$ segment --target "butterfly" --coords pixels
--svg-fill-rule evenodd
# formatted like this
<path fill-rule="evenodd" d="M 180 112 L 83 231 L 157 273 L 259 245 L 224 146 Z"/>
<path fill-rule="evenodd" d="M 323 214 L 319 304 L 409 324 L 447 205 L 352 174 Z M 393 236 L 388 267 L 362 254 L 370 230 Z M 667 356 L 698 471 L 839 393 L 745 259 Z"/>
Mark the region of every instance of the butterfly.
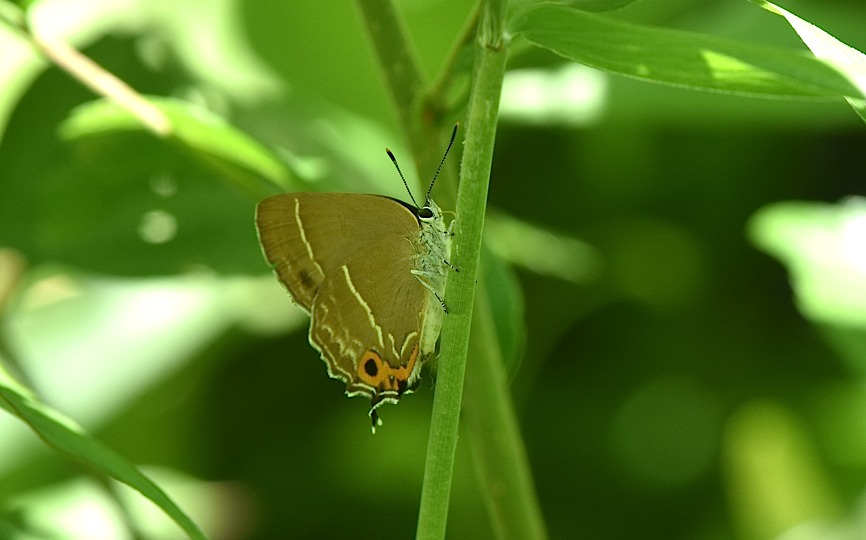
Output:
<path fill-rule="evenodd" d="M 331 377 L 345 382 L 347 396 L 363 396 L 371 400 L 370 415 L 374 431 L 381 423 L 376 409 L 384 403 L 397 403 L 402 396 L 417 388 L 422 365 L 433 356 L 446 310 L 443 300 L 449 272 L 457 269 L 449 263 L 453 221 L 447 227 L 441 210 L 430 197 L 430 193 L 456 136 L 456 124 L 450 141 L 421 207 L 417 206 L 392 151 L 386 150 L 402 178 L 413 204 L 380 195 L 341 193 L 285 193 L 265 199 L 257 205 L 256 226 L 265 258 L 296 304 L 310 314 L 309 342 L 320 353 Z"/>

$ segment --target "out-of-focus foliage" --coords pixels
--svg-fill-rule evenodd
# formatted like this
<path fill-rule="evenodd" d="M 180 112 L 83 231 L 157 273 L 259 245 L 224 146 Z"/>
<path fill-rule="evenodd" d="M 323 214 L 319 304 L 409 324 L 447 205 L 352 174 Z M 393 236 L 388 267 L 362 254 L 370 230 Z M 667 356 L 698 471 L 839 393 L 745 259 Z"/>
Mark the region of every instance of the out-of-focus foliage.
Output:
<path fill-rule="evenodd" d="M 808 20 L 855 49 L 866 50 L 866 5 L 839 0 L 786 7 L 800 17 L 783 19 L 744 1 L 602 1 L 514 4 L 512 55 L 505 85 L 490 197 L 489 235 L 481 279 L 485 281 L 547 527 L 552 538 L 860 538 L 864 535 L 866 486 L 866 308 L 866 229 L 863 225 L 864 124 L 844 101 L 761 100 L 653 85 L 576 65 L 563 57 L 636 76 L 667 73 L 671 38 L 694 52 L 710 45 L 738 43 L 708 55 L 735 77 L 713 81 L 720 71 L 688 72 L 693 87 L 768 82 L 777 65 L 834 75 L 814 93 L 846 91 L 861 84 L 809 59 L 794 30 L 824 36 L 805 25 Z M 358 16 L 351 3 L 223 0 L 46 0 L 27 3 L 26 19 L 35 32 L 67 40 L 158 105 L 179 128 L 160 139 L 44 59 L 21 38 L 21 8 L 0 1 L 0 54 L 0 355 L 8 370 L 41 398 L 156 481 L 206 532 L 217 538 L 411 536 L 416 518 L 434 382 L 426 371 L 420 391 L 382 412 L 386 424 L 371 437 L 363 403 L 344 398 L 306 341 L 306 320 L 271 277 L 257 247 L 252 214 L 257 199 L 277 189 L 371 192 L 407 198 L 383 147 L 393 147 L 416 194 L 432 171 L 414 171 Z M 0 417 L 0 537 L 32 538 L 35 530 L 68 538 L 175 538 L 180 531 L 140 496 L 61 458 L 5 411 Z M 464 1 L 397 2 L 428 78 L 433 79 L 472 9 Z M 448 536 L 479 539 L 492 534 L 467 448 L 460 448 Z M 577 44 L 550 26 L 570 20 L 613 32 Z M 648 55 L 645 72 L 621 61 L 633 49 Z"/>

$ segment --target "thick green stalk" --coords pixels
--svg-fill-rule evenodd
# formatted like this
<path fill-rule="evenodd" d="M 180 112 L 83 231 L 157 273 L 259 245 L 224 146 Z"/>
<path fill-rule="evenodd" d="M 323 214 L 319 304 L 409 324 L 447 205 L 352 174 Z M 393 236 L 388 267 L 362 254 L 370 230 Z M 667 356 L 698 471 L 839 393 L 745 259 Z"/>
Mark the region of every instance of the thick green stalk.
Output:
<path fill-rule="evenodd" d="M 476 472 L 496 537 L 501 540 L 537 540 L 546 538 L 546 531 L 511 398 L 501 350 L 494 331 L 494 323 L 489 300 L 490 290 L 482 285 L 477 292 L 470 349 L 471 363 L 467 365 L 464 432 L 468 436 Z"/>
<path fill-rule="evenodd" d="M 418 528 L 418 538 L 442 538 L 445 532 L 469 335 L 469 323 L 474 318 L 478 334 L 473 339 L 473 357 L 478 359 L 470 368 L 467 418 L 471 425 L 473 451 L 494 528 L 500 537 L 544 538 L 545 533 L 502 368 L 502 357 L 488 347 L 492 323 L 485 298 L 479 298 L 479 312 L 473 318 L 472 307 L 491 158 L 497 118 L 498 104 L 506 57 L 503 38 L 505 2 L 485 2 L 480 23 L 477 10 L 470 18 L 479 25 L 477 31 L 466 29 L 460 36 L 477 36 L 475 73 L 466 129 L 466 146 L 464 151 L 462 188 L 457 206 L 458 246 L 453 262 L 462 270 L 450 278 L 447 301 L 451 310 L 443 330 L 442 347 Z M 398 117 L 420 168 L 429 170 L 439 156 L 441 145 L 434 143 L 442 137 L 432 114 L 424 109 L 423 80 L 404 28 L 389 0 L 356 0 L 396 108 Z M 434 85 L 430 99 L 442 99 L 450 91 L 445 86 L 460 48 L 457 43 L 439 85 Z M 480 419 L 489 416 L 493 421 L 485 428 L 476 432 Z"/>
<path fill-rule="evenodd" d="M 457 219 L 454 262 L 460 270 L 449 278 L 446 302 L 451 309 L 443 324 L 440 355 L 417 532 L 418 539 L 443 539 L 445 535 L 463 389 L 463 385 L 481 247 L 481 239 L 498 115 L 499 102 L 507 55 L 503 37 L 505 1 L 485 2 L 482 9 L 476 52 L 476 66 L 466 123 L 466 139 L 461 169 L 461 178 L 457 201 Z"/>

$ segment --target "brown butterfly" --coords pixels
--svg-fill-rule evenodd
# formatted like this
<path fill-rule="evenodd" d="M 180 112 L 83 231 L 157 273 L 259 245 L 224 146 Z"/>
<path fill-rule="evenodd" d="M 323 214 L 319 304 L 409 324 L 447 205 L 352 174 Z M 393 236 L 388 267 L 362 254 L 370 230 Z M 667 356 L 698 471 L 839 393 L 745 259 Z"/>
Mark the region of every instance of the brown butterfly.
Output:
<path fill-rule="evenodd" d="M 319 351 L 331 377 L 345 381 L 347 396 L 361 395 L 371 399 L 370 414 L 374 430 L 380 423 L 376 410 L 382 403 L 397 403 L 401 396 L 417 387 L 422 364 L 433 355 L 446 309 L 443 300 L 450 266 L 451 228 L 445 226 L 441 211 L 429 197 L 438 169 L 422 207 L 379 195 L 340 193 L 287 193 L 268 198 L 257 204 L 256 223 L 260 242 L 266 259 L 295 302 L 311 316 L 309 339 L 312 346 Z M 440 166 L 440 170 L 456 136 L 456 125 Z M 403 178 L 392 153 L 388 153 Z"/>

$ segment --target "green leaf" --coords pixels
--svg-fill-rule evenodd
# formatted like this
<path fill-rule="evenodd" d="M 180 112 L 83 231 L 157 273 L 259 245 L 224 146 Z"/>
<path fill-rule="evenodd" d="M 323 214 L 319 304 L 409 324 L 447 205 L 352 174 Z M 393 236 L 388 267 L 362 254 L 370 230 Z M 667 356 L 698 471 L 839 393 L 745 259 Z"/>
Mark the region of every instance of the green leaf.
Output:
<path fill-rule="evenodd" d="M 558 5 L 540 5 L 517 16 L 511 26 L 512 32 L 563 57 L 603 70 L 640 79 L 695 89 L 748 95 L 804 98 L 863 97 L 863 92 L 831 66 L 804 53 L 740 42 L 694 33 L 636 25 Z"/>
<path fill-rule="evenodd" d="M 604 263 L 603 258 L 596 248 L 582 241 L 572 237 L 540 228 L 498 211 L 490 211 L 485 227 L 485 245 L 494 253 L 505 260 L 539 274 L 559 278 L 579 285 L 594 281 L 600 277 Z"/>
<path fill-rule="evenodd" d="M 600 12 L 620 10 L 629 5 L 636 2 L 638 0 L 557 0 L 543 2 L 547 5 L 558 5 L 562 6 L 590 12 Z M 541 3 L 539 0 L 511 0 L 510 5 L 516 15 L 523 10 L 534 7 Z"/>
<path fill-rule="evenodd" d="M 38 401 L 34 395 L 14 380 L 0 362 L 0 406 L 29 425 L 34 432 L 48 444 L 61 452 L 78 461 L 90 465 L 135 489 L 158 506 L 182 528 L 191 539 L 206 539 L 205 535 L 199 528 L 168 496 L 162 489 L 125 459 L 87 434 L 76 423 L 59 412 Z"/>
<path fill-rule="evenodd" d="M 0 25 L 7 25 L 16 28 L 23 28 L 26 24 L 24 12 L 20 7 L 13 3 L 5 0 L 0 0 Z"/>
<path fill-rule="evenodd" d="M 145 133 L 117 134 L 73 146 L 74 155 L 11 193 L 14 197 L 0 201 L 0 244 L 14 246 L 33 264 L 58 262 L 97 272 L 131 276 L 174 274 L 204 267 L 226 273 L 246 273 L 262 270 L 262 261 L 253 226 L 255 199 L 235 189 L 223 178 L 202 168 Z"/>
<path fill-rule="evenodd" d="M 773 4 L 762 0 L 750 0 L 765 9 L 785 18 L 816 57 L 820 58 L 833 66 L 849 79 L 860 91 L 860 95 L 866 95 L 866 55 L 859 51 L 841 42 L 820 28 Z M 866 101 L 860 99 L 846 98 L 855 111 L 866 121 Z"/>
<path fill-rule="evenodd" d="M 855 197 L 838 204 L 794 201 L 774 204 L 760 210 L 751 218 L 748 229 L 752 240 L 756 246 L 780 260 L 788 269 L 799 309 L 806 317 L 814 321 L 849 328 L 866 328 L 866 256 L 866 198 Z"/>
<path fill-rule="evenodd" d="M 522 289 L 513 269 L 501 258 L 482 247 L 479 284 L 487 289 L 486 297 L 489 301 L 489 310 L 493 320 L 492 329 L 495 334 L 498 349 L 501 353 L 501 359 L 509 376 L 513 376 L 517 371 L 523 356 L 526 337 L 526 326 L 524 318 L 524 305 Z"/>
<path fill-rule="evenodd" d="M 262 182 L 267 181 L 278 186 L 289 187 L 293 179 L 287 169 L 271 152 L 215 114 L 189 103 L 174 99 L 150 96 L 147 101 L 165 114 L 171 124 L 171 133 L 168 140 L 179 144 L 181 148 L 195 158 L 221 172 L 241 187 L 257 196 L 273 194 L 274 188 Z M 125 109 L 111 101 L 103 99 L 77 107 L 60 127 L 61 136 L 71 141 L 88 136 L 111 135 L 121 132 L 144 131 L 141 121 Z"/>
<path fill-rule="evenodd" d="M 136 118 L 110 101 L 102 100 L 77 108 L 61 126 L 61 133 L 69 142 L 67 155 L 54 160 L 42 175 L 7 183 L 0 204 L 0 243 L 20 250 L 33 263 L 58 261 L 90 270 L 123 275 L 171 274 L 205 267 L 225 273 L 254 273 L 266 269 L 257 243 L 253 221 L 255 204 L 261 197 L 281 191 L 277 184 L 287 186 L 295 181 L 284 166 L 265 148 L 218 117 L 188 104 L 168 99 L 151 100 L 170 119 L 173 134 L 162 140 L 145 130 Z"/>
<path fill-rule="evenodd" d="M 23 29 L 26 24 L 25 13 L 17 6 L 5 1 L 0 1 L 0 60 L 0 127 L 0 142 L 4 137 L 7 125 L 20 99 L 32 82 L 45 67 L 47 63 L 33 48 L 26 40 Z"/>
<path fill-rule="evenodd" d="M 725 471 L 726 488 L 731 501 L 731 511 L 737 525 L 734 535 L 740 538 L 776 538 L 793 537 L 830 539 L 859 538 L 858 534 L 824 534 L 830 522 L 842 513 L 843 504 L 815 447 L 814 435 L 794 412 L 782 404 L 768 400 L 749 402 L 733 412 L 727 422 L 722 458 Z"/>
<path fill-rule="evenodd" d="M 585 11 L 596 12 L 612 11 L 621 9 L 635 2 L 637 0 L 563 0 L 556 3 L 561 5 L 568 6 Z"/>

